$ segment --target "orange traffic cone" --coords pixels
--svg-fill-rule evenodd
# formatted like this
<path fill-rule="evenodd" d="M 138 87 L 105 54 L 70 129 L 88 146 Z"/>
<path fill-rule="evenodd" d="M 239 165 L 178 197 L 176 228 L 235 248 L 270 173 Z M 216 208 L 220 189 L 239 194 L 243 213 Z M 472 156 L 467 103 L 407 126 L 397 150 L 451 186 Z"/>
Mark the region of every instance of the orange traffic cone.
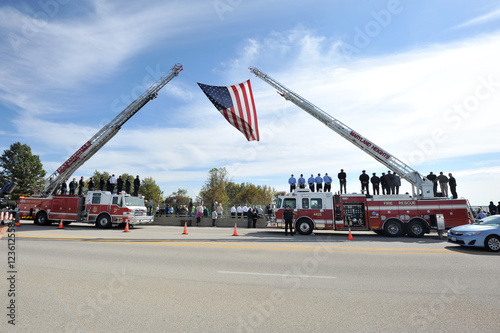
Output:
<path fill-rule="evenodd" d="M 354 239 L 351 233 L 351 229 L 349 228 L 348 240 L 354 240 Z"/>
<path fill-rule="evenodd" d="M 129 221 L 128 218 L 126 221 L 126 225 L 124 231 L 125 232 L 129 232 Z"/>
<path fill-rule="evenodd" d="M 187 235 L 188 234 L 187 229 L 187 222 L 185 222 L 184 229 L 182 234 L 185 235 Z"/>
<path fill-rule="evenodd" d="M 63 220 L 61 218 L 58 229 L 63 229 L 64 228 L 63 224 Z"/>
<path fill-rule="evenodd" d="M 234 231 L 232 236 L 238 236 L 237 227 L 237 223 L 235 223 Z"/>
<path fill-rule="evenodd" d="M 21 226 L 21 225 L 20 221 L 17 221 L 16 224 L 16 226 Z"/>

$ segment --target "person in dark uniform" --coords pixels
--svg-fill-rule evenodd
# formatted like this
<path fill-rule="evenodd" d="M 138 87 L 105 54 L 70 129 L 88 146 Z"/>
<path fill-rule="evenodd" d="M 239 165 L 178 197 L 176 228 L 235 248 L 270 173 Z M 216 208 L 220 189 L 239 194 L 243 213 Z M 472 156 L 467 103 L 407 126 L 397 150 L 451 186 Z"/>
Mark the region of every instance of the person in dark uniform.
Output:
<path fill-rule="evenodd" d="M 106 182 L 106 191 L 110 191 L 111 193 L 111 177 L 109 177 Z"/>
<path fill-rule="evenodd" d="M 139 176 L 138 174 L 134 180 L 134 194 L 133 194 L 134 196 L 138 196 L 141 183 L 140 185 L 140 181 Z"/>
<path fill-rule="evenodd" d="M 375 195 L 379 195 L 379 191 L 380 179 L 377 175 L 376 177 L 376 173 L 373 173 L 371 178 L 370 181 L 372 185 L 373 190 L 373 194 Z"/>
<path fill-rule="evenodd" d="M 433 172 L 430 172 L 429 175 L 426 176 L 427 179 L 433 182 L 433 190 L 434 196 L 436 196 L 437 190 L 437 175 L 433 174 Z"/>
<path fill-rule="evenodd" d="M 283 218 L 285 222 L 285 236 L 287 236 L 288 232 L 288 228 L 290 229 L 290 233 L 292 237 L 294 235 L 293 226 L 293 220 L 294 214 L 289 205 L 288 205 L 283 213 Z"/>
<path fill-rule="evenodd" d="M 365 170 L 362 170 L 362 174 L 359 177 L 359 179 L 361 183 L 361 193 L 365 193 L 365 190 L 367 195 L 369 195 L 369 183 L 370 177 L 367 175 Z"/>
<path fill-rule="evenodd" d="M 61 195 L 65 195 L 67 191 L 67 186 L 66 181 L 67 181 L 66 179 L 62 182 L 61 187 Z"/>
<path fill-rule="evenodd" d="M 314 192 L 315 186 L 315 178 L 312 173 L 311 175 L 312 176 L 308 178 L 308 182 L 309 188 L 311 192 Z"/>
<path fill-rule="evenodd" d="M 390 194 L 390 190 L 388 190 L 387 185 L 387 177 L 385 173 L 382 173 L 381 177 L 380 178 L 380 182 L 382 189 L 382 193 L 383 195 Z"/>
<path fill-rule="evenodd" d="M 130 178 L 131 177 L 127 177 L 126 181 L 125 182 L 125 192 L 129 194 L 130 194 L 131 185 Z"/>
<path fill-rule="evenodd" d="M 247 219 L 247 228 L 252 228 L 253 223 L 253 219 L 254 213 L 251 207 L 249 207 L 246 213 Z"/>
<path fill-rule="evenodd" d="M 93 177 L 91 177 L 88 182 L 88 190 L 90 191 L 94 191 L 95 185 L 93 179 Z"/>
<path fill-rule="evenodd" d="M 84 182 L 84 178 L 82 175 L 80 181 L 79 179 L 78 190 L 78 195 L 83 195 L 83 189 L 85 184 Z"/>
<path fill-rule="evenodd" d="M 346 174 L 342 168 L 338 174 L 338 177 L 340 185 L 340 194 L 344 193 L 345 195 L 346 193 Z M 343 190 L 345 192 L 342 192 L 342 188 Z"/>
<path fill-rule="evenodd" d="M 395 194 L 395 178 L 394 173 L 393 175 L 389 169 L 388 172 L 386 176 L 388 191 L 389 189 L 388 194 Z"/>
<path fill-rule="evenodd" d="M 105 183 L 104 176 L 105 175 L 101 175 L 100 180 L 100 191 L 103 191 L 104 190 L 104 186 L 106 182 Z"/>
<path fill-rule="evenodd" d="M 253 226 L 251 227 L 256 228 L 256 224 L 259 216 L 257 208 L 257 206 L 254 206 L 253 211 Z"/>
<path fill-rule="evenodd" d="M 77 185 L 76 178 L 72 178 L 74 179 L 70 182 L 69 187 L 69 193 L 70 195 L 74 195 L 75 193 L 75 189 L 76 191 Z"/>
<path fill-rule="evenodd" d="M 123 180 L 121 175 L 120 175 L 117 180 L 117 193 L 120 194 L 122 192 L 123 188 L 124 181 Z"/>
<path fill-rule="evenodd" d="M 457 185 L 456 180 L 452 175 L 452 173 L 449 173 L 448 176 L 449 176 L 449 180 L 448 184 L 450 188 L 451 194 L 452 192 L 452 197 L 453 199 L 457 199 L 458 197 L 456 190 Z"/>

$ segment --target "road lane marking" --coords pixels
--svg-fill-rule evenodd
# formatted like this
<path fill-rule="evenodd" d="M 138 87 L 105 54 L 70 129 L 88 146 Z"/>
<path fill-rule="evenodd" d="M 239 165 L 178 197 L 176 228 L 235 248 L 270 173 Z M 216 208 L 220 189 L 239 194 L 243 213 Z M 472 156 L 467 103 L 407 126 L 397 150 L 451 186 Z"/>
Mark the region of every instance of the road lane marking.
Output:
<path fill-rule="evenodd" d="M 132 239 L 92 237 L 68 238 L 67 236 L 51 237 L 43 237 L 27 235 L 23 235 L 19 238 L 39 239 L 69 241 L 91 242 L 112 243 L 154 245 L 176 246 L 197 247 L 224 248 L 251 249 L 274 250 L 309 251 L 328 252 L 357 253 L 378 254 L 382 253 L 391 254 L 443 254 L 456 253 L 445 249 L 389 248 L 360 247 L 342 246 L 330 246 L 323 243 L 316 245 L 288 244 L 269 244 L 266 246 L 260 246 L 258 242 L 231 242 L 205 241 L 176 240 L 154 239 Z"/>
<path fill-rule="evenodd" d="M 309 278 L 330 279 L 336 279 L 336 277 L 332 276 L 325 276 L 305 275 L 300 275 L 282 274 L 268 273 L 248 272 L 242 272 L 222 271 L 218 271 L 218 273 L 225 274 L 232 274 L 245 275 L 264 276 L 268 276 L 289 277 Z"/>

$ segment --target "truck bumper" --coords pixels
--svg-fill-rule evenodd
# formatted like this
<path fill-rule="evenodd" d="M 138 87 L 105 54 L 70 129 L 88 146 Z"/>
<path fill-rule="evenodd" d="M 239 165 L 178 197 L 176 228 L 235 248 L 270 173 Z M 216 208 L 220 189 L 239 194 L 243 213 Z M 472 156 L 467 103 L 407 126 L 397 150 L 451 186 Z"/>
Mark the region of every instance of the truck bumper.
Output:
<path fill-rule="evenodd" d="M 154 219 L 154 216 L 131 216 L 129 219 L 129 223 L 130 225 L 147 224 L 153 223 Z"/>

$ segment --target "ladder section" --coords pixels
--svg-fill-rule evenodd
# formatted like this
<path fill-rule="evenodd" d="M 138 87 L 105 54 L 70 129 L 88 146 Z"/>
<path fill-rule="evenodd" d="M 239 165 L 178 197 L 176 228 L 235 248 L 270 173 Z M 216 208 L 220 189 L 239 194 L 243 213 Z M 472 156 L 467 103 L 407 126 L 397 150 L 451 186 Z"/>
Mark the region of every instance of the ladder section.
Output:
<path fill-rule="evenodd" d="M 422 190 L 422 185 L 424 181 L 419 173 L 403 162 L 351 128 L 324 111 L 307 100 L 284 86 L 280 83 L 258 69 L 254 67 L 249 67 L 250 71 L 258 77 L 276 89 L 281 96 L 290 101 L 314 117 L 341 136 L 371 156 L 384 165 L 390 170 L 400 175 L 409 182 L 412 186 L 413 195 L 422 197 L 426 196 Z"/>
<path fill-rule="evenodd" d="M 49 196 L 57 190 L 65 179 L 69 179 L 72 174 L 89 159 L 96 153 L 120 130 L 122 125 L 141 109 L 145 105 L 151 100 L 157 97 L 159 91 L 169 82 L 183 70 L 182 64 L 176 64 L 164 75 L 159 79 L 140 96 L 129 105 L 110 122 L 102 128 L 67 160 L 53 173 L 46 179 L 45 188 L 43 194 L 45 196 Z"/>

